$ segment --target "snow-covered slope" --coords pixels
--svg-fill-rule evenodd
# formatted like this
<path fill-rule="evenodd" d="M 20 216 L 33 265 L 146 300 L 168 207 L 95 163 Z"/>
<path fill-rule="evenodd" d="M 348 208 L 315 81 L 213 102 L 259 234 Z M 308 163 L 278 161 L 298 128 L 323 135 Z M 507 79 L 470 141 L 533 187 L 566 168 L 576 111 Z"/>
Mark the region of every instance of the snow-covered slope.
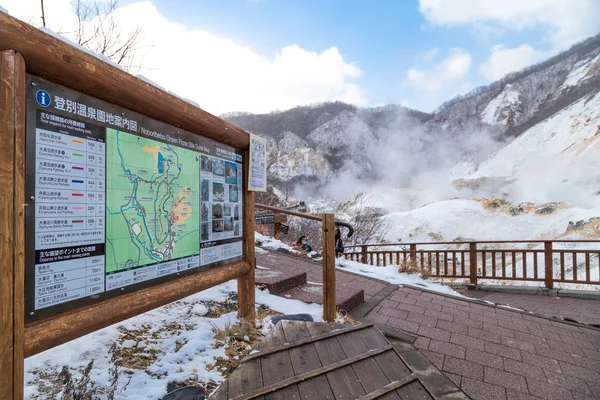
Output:
<path fill-rule="evenodd" d="M 499 177 L 510 180 L 509 196 L 512 201 L 531 201 L 537 203 L 549 201 L 566 201 L 583 206 L 600 206 L 600 196 L 596 195 L 600 188 L 600 93 L 597 92 L 586 96 L 544 121 L 532 127 L 492 157 L 481 164 L 475 173 L 471 174 L 472 179 Z"/>
<path fill-rule="evenodd" d="M 481 114 L 481 117 L 484 122 L 491 125 L 514 125 L 515 120 L 519 119 L 522 113 L 522 103 L 521 94 L 511 84 L 507 84 L 502 92 L 488 104 Z"/>

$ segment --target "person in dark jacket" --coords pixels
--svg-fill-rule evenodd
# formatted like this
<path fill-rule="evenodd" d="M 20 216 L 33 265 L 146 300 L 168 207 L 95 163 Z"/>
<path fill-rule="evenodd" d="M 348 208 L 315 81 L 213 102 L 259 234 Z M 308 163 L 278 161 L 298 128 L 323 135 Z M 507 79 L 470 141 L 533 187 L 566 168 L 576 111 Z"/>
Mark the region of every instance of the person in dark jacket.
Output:
<path fill-rule="evenodd" d="M 341 231 L 339 227 L 337 225 L 335 228 L 335 246 L 336 256 L 339 257 L 344 253 L 344 249 L 343 242 L 341 235 Z"/>

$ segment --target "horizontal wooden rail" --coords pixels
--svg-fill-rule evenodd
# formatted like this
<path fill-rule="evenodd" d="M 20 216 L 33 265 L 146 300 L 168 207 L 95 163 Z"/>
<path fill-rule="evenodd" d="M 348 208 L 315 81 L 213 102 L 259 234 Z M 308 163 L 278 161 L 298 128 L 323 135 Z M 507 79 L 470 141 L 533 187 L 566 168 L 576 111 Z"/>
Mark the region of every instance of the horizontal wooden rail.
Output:
<path fill-rule="evenodd" d="M 283 209 L 276 207 L 260 204 L 256 203 L 254 208 L 267 210 L 288 215 L 294 216 L 307 219 L 318 221 L 322 222 L 322 216 L 313 215 L 309 214 L 295 212 Z"/>
<path fill-rule="evenodd" d="M 34 322 L 25 326 L 25 356 L 28 357 L 131 317 L 175 301 L 248 273 L 251 267 L 248 263 L 243 261 L 209 270 L 201 274 L 197 274 L 166 283 L 143 290 L 106 300 L 82 309 L 77 309 L 57 316 Z"/>
<path fill-rule="evenodd" d="M 475 285 L 480 279 L 493 280 L 542 282 L 546 288 L 553 288 L 555 283 L 568 283 L 600 285 L 600 278 L 595 270 L 600 271 L 600 240 L 558 240 L 554 241 L 532 240 L 464 242 L 434 242 L 354 245 L 347 248 L 360 248 L 360 251 L 351 251 L 344 254 L 346 259 L 376 266 L 398 265 L 399 271 L 414 272 L 423 272 L 436 278 L 467 279 Z M 559 245 L 574 243 L 586 243 L 596 245 L 597 249 L 587 248 L 557 248 Z M 505 244 L 530 244 L 535 243 L 543 248 L 511 248 Z M 400 249 L 386 249 L 390 246 L 402 247 Z"/>

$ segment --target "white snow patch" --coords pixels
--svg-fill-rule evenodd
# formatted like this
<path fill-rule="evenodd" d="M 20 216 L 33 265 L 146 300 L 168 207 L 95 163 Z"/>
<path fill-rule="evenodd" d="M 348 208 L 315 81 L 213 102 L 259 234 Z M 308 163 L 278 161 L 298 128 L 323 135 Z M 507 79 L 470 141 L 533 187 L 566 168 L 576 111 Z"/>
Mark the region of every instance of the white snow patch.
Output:
<path fill-rule="evenodd" d="M 398 272 L 398 266 L 394 265 L 389 265 L 385 267 L 367 265 L 339 258 L 336 261 L 336 266 L 338 270 L 353 272 L 371 278 L 382 280 L 392 284 L 405 285 L 417 285 L 436 292 L 444 294 L 449 294 L 461 297 L 465 297 L 449 287 L 438 284 L 433 282 L 429 279 L 425 280 L 417 274 L 408 274 Z"/>
<path fill-rule="evenodd" d="M 130 370 L 131 374 L 126 374 L 121 371 L 118 386 L 117 399 L 156 399 L 166 395 L 167 382 L 176 381 L 180 382 L 190 379 L 220 382 L 224 379 L 219 371 L 207 371 L 207 364 L 214 364 L 216 357 L 225 357 L 225 349 L 221 347 L 217 349 L 213 348 L 214 341 L 213 326 L 220 328 L 239 322 L 235 312 L 229 313 L 217 318 L 200 317 L 195 311 L 205 312 L 205 302 L 222 302 L 228 300 L 232 293 L 237 292 L 237 282 L 233 280 L 183 299 L 100 330 L 26 359 L 25 364 L 25 399 L 40 395 L 37 390 L 37 384 L 41 381 L 40 374 L 60 371 L 64 364 L 68 366 L 75 379 L 81 377 L 81 370 L 94 358 L 94 362 L 90 375 L 95 387 L 106 390 L 110 387 L 111 347 L 114 343 L 120 348 L 134 348 L 141 349 L 148 354 L 152 351 L 156 351 L 156 360 L 145 370 Z M 298 300 L 285 299 L 257 289 L 256 294 L 256 306 L 263 304 L 278 312 L 286 314 L 308 313 L 318 322 L 323 321 L 321 305 L 304 303 Z M 148 338 L 157 335 L 157 340 L 148 339 L 148 343 L 143 341 L 125 340 L 118 344 L 125 332 L 140 330 L 149 330 Z M 164 327 L 176 324 L 188 327 L 188 329 L 165 330 Z M 266 334 L 273 324 L 266 320 L 262 331 Z M 179 351 L 175 351 L 175 346 L 180 346 Z"/>
<path fill-rule="evenodd" d="M 193 313 L 200 316 L 205 316 L 209 311 L 207 307 L 203 304 L 201 303 L 197 303 L 199 304 L 194 305 L 192 310 L 192 314 Z"/>

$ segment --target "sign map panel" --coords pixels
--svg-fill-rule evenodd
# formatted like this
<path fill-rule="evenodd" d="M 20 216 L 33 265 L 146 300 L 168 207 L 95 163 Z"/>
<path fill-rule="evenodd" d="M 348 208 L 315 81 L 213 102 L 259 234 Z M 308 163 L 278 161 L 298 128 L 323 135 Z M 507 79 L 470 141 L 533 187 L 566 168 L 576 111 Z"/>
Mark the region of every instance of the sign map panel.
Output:
<path fill-rule="evenodd" d="M 29 200 L 26 215 L 26 319 L 30 321 L 189 274 L 198 272 L 243 258 L 242 231 L 243 180 L 242 151 L 216 142 L 34 77 L 28 76 L 26 144 L 28 156 L 26 162 L 26 195 Z"/>

